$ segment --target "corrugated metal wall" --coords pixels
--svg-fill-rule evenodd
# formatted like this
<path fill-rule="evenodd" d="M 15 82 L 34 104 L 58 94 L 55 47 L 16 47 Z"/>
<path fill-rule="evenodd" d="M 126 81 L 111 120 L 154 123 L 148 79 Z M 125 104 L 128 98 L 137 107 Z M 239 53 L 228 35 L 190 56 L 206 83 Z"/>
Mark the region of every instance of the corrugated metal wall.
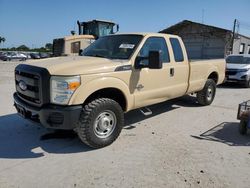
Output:
<path fill-rule="evenodd" d="M 226 33 L 225 31 L 217 30 L 216 29 L 198 25 L 194 24 L 190 24 L 183 27 L 180 27 L 177 31 L 176 29 L 175 34 L 181 36 L 184 42 L 187 49 L 188 55 L 190 59 L 208 59 L 223 58 L 225 55 L 225 48 L 227 41 L 226 37 Z"/>

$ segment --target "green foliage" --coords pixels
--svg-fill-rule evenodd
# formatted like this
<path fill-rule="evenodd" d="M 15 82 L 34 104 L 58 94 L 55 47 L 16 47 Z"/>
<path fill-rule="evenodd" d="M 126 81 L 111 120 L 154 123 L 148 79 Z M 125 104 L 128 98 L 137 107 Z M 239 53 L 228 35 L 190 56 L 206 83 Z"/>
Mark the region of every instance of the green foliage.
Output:
<path fill-rule="evenodd" d="M 52 46 L 54 46 L 50 43 L 48 43 L 44 46 L 46 47 L 34 48 L 30 48 L 25 45 L 21 45 L 17 47 L 7 48 L 2 48 L 2 49 L 0 48 L 1 51 L 19 51 L 34 52 L 51 52 L 52 50 Z"/>
<path fill-rule="evenodd" d="M 15 49 L 17 49 L 17 51 L 29 51 L 30 50 L 27 46 L 23 45 L 21 45 Z"/>
<path fill-rule="evenodd" d="M 0 36 L 0 44 L 5 42 L 7 40 L 5 38 Z"/>
<path fill-rule="evenodd" d="M 52 51 L 53 45 L 52 43 L 46 43 L 45 46 L 46 49 Z"/>
<path fill-rule="evenodd" d="M 30 48 L 25 45 L 24 44 L 17 47 L 7 48 L 2 48 L 2 49 L 0 48 L 1 51 L 22 51 L 33 52 L 31 51 L 38 52 L 52 52 L 53 44 L 49 43 L 47 43 L 46 42 L 45 47 L 35 48 Z M 5 38 L 0 36 L 0 44 L 5 42 L 6 40 Z"/>

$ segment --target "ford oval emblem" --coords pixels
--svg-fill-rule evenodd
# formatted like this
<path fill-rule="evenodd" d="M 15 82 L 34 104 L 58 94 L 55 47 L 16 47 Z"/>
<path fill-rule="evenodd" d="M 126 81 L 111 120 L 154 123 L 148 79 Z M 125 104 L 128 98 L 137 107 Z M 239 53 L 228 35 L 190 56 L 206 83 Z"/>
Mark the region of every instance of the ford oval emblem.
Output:
<path fill-rule="evenodd" d="M 19 84 L 20 89 L 24 91 L 27 90 L 27 85 L 24 81 L 20 80 L 18 86 Z"/>

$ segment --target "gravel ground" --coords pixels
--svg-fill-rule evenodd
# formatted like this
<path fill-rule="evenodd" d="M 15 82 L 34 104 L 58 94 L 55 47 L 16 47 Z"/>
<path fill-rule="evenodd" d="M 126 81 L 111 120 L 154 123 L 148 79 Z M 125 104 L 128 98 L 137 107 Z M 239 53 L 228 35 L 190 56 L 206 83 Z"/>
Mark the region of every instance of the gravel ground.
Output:
<path fill-rule="evenodd" d="M 250 188 L 250 134 L 242 137 L 238 132 L 238 122 L 236 118 L 238 103 L 250 99 L 250 90 L 230 84 L 218 87 L 214 103 L 210 106 L 204 107 L 198 106 L 192 96 L 187 96 L 149 107 L 154 112 L 150 117 L 144 117 L 138 110 L 126 114 L 126 124 L 120 136 L 112 145 L 102 149 L 94 150 L 87 147 L 71 132 L 65 132 L 53 133 L 41 127 L 32 124 L 22 119 L 17 115 L 13 106 L 12 94 L 14 90 L 14 84 L 13 71 L 18 62 L 0 62 L 0 167 L 0 188 L 11 187 L 29 188 L 38 187 L 146 187 L 244 187 Z"/>

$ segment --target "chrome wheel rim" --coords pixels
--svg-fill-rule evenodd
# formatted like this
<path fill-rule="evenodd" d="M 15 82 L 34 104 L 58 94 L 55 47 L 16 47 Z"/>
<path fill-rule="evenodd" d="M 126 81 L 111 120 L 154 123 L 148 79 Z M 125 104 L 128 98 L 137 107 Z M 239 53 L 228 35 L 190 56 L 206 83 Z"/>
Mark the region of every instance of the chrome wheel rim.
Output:
<path fill-rule="evenodd" d="M 106 138 L 110 136 L 113 132 L 116 126 L 117 122 L 116 116 L 113 111 L 107 110 L 99 114 L 95 120 L 94 125 L 94 132 L 97 137 L 102 138 Z"/>
<path fill-rule="evenodd" d="M 214 91 L 212 86 L 209 86 L 207 92 L 207 100 L 210 100 L 208 101 L 212 100 L 213 96 L 213 91 Z"/>

